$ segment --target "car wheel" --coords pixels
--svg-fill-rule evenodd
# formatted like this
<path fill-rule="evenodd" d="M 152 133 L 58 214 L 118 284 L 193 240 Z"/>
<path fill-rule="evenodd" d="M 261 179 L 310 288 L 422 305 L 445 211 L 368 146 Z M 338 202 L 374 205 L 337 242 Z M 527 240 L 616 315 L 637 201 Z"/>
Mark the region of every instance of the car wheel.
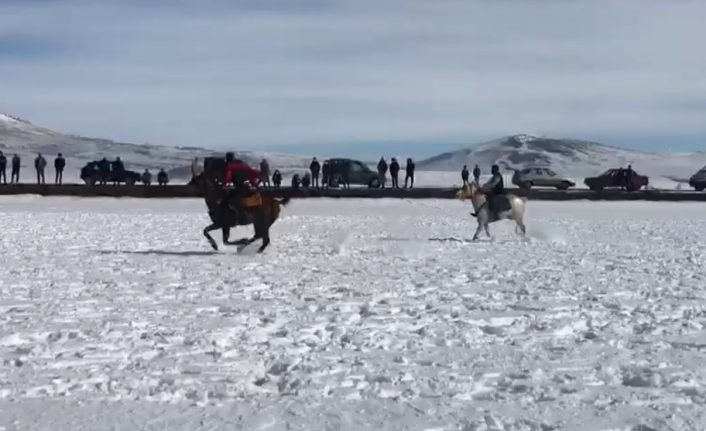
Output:
<path fill-rule="evenodd" d="M 524 189 L 528 189 L 528 190 L 532 188 L 533 184 L 532 182 L 528 181 L 524 182 L 523 181 L 520 185 L 520 188 Z"/>
<path fill-rule="evenodd" d="M 698 185 L 700 186 L 695 186 L 695 190 L 699 192 L 706 190 L 706 185 Z"/>
<path fill-rule="evenodd" d="M 131 178 L 129 178 L 125 180 L 126 185 L 131 186 L 135 184 L 135 179 Z"/>
<path fill-rule="evenodd" d="M 597 192 L 599 192 L 603 190 L 603 186 L 596 185 L 594 186 L 589 186 L 590 190 Z"/>
<path fill-rule="evenodd" d="M 91 186 L 93 186 L 94 185 L 96 181 L 91 177 L 86 177 L 88 178 L 83 178 L 84 181 L 86 185 Z"/>
<path fill-rule="evenodd" d="M 556 188 L 559 190 L 566 190 L 570 188 L 571 186 L 571 184 L 565 181 L 566 182 L 563 182 L 559 185 Z"/>
<path fill-rule="evenodd" d="M 371 188 L 379 188 L 381 185 L 380 179 L 375 177 L 370 180 L 368 185 L 370 189 Z"/>

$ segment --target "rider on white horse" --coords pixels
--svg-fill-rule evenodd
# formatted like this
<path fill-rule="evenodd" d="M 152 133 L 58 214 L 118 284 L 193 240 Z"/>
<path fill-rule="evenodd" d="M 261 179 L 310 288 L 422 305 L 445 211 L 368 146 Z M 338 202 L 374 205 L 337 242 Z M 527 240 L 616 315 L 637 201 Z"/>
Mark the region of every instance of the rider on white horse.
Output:
<path fill-rule="evenodd" d="M 486 195 L 486 204 L 491 213 L 497 214 L 496 207 L 497 209 L 497 197 L 506 195 L 503 178 L 500 172 L 498 165 L 493 165 L 491 169 L 492 176 L 490 180 L 483 185 L 481 189 Z M 475 218 L 478 213 L 472 213 Z"/>

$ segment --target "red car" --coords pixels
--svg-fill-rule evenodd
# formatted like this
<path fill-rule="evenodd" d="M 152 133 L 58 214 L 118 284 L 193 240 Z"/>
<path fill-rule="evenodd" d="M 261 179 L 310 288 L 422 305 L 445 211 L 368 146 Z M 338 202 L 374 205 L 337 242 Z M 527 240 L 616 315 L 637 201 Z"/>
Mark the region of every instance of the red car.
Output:
<path fill-rule="evenodd" d="M 628 171 L 624 169 L 611 169 L 596 177 L 586 178 L 584 182 L 591 190 L 598 191 L 608 188 L 624 188 L 629 191 L 636 191 L 648 185 L 649 178 L 633 171 L 628 179 Z"/>

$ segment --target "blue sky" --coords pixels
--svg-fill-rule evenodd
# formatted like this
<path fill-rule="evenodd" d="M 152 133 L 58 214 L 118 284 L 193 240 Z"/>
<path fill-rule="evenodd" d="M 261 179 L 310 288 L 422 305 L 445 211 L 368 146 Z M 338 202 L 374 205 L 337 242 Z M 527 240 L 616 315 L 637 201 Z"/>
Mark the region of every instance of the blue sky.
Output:
<path fill-rule="evenodd" d="M 706 56 L 701 45 L 706 38 L 706 2 L 691 0 L 556 1 L 388 0 L 200 0 L 145 1 L 2 0 L 0 8 L 0 110 L 61 131 L 133 142 L 308 153 L 336 153 L 369 157 L 388 152 L 424 156 L 513 133 L 531 133 L 599 140 L 604 143 L 654 151 L 706 150 Z"/>

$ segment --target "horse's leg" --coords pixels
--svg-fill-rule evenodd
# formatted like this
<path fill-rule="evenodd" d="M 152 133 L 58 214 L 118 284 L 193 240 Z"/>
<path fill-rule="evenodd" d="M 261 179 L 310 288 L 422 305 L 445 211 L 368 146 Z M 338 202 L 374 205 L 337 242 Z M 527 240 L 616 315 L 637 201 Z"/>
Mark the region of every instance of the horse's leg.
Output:
<path fill-rule="evenodd" d="M 478 222 L 476 231 L 473 237 L 473 241 L 479 240 L 478 239 L 483 225 L 481 221 L 479 220 Z"/>
<path fill-rule="evenodd" d="M 261 230 L 262 244 L 258 251 L 258 253 L 262 253 L 268 246 L 270 243 L 269 230 L 271 226 L 272 223 L 266 223 Z"/>
<path fill-rule="evenodd" d="M 492 239 L 492 237 L 489 231 L 489 224 L 487 221 L 484 225 L 484 229 L 487 236 Z"/>
<path fill-rule="evenodd" d="M 203 231 L 204 236 L 206 237 L 213 249 L 217 251 L 218 249 L 217 243 L 215 241 L 210 235 L 209 232 L 217 229 L 221 227 L 218 223 L 213 223 L 205 228 Z"/>

